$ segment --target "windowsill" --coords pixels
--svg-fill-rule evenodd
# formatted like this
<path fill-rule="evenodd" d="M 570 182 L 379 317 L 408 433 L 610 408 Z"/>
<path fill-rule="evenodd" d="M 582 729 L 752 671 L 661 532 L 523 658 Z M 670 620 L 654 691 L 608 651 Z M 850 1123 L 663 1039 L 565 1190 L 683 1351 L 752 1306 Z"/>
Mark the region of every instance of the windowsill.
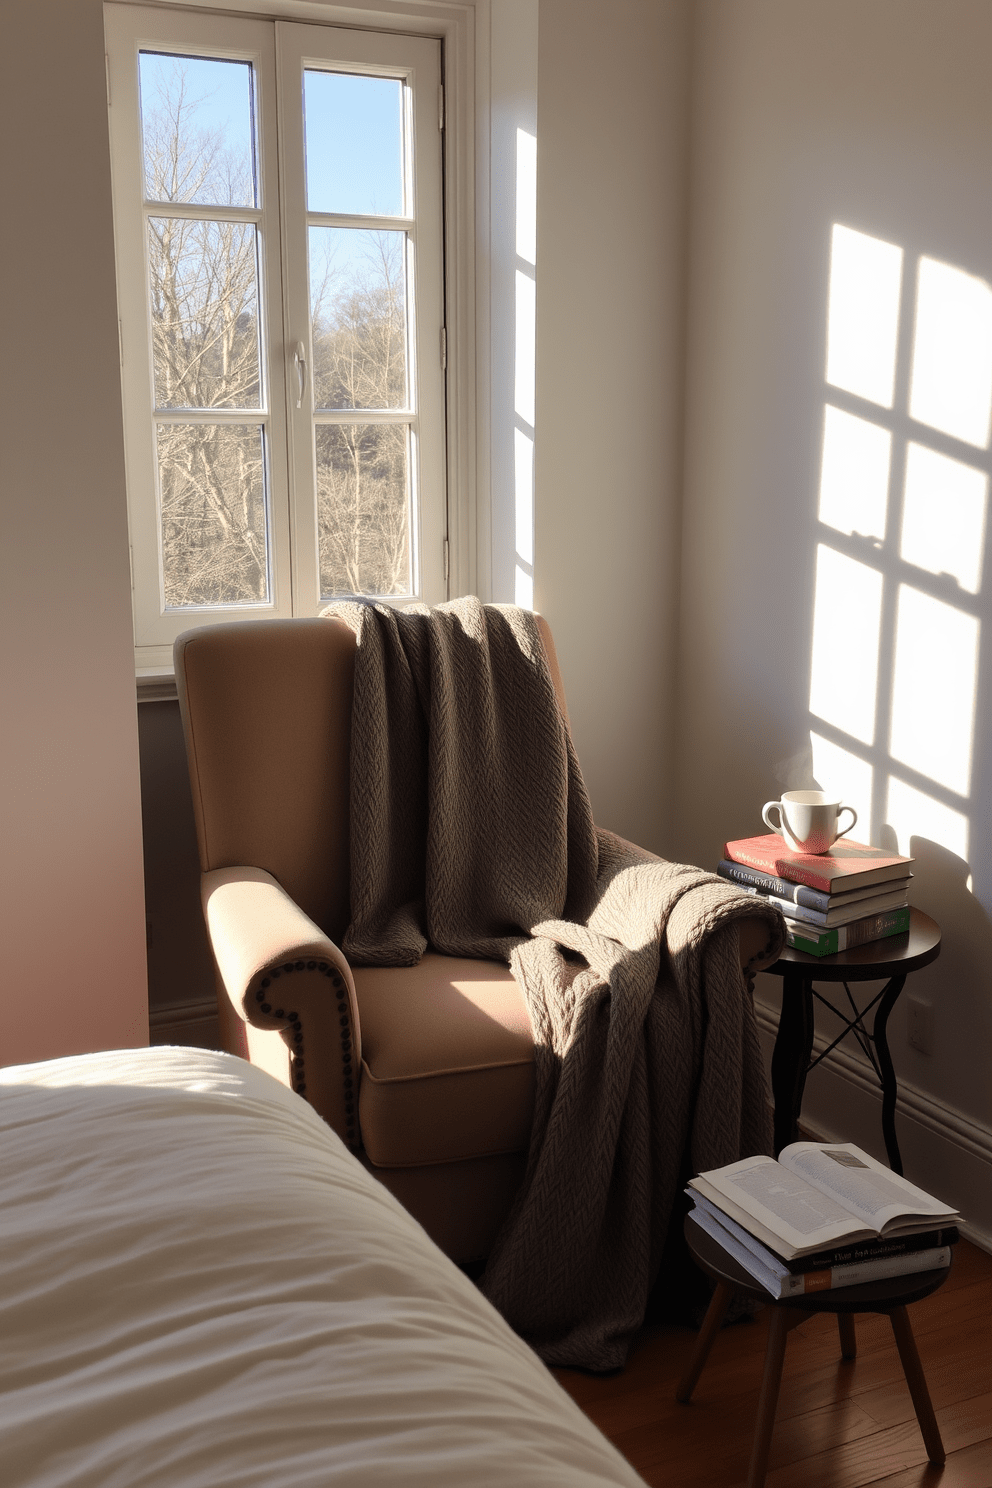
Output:
<path fill-rule="evenodd" d="M 161 667 L 139 668 L 136 672 L 137 702 L 141 703 L 176 700 L 178 696 L 173 667 Z"/>

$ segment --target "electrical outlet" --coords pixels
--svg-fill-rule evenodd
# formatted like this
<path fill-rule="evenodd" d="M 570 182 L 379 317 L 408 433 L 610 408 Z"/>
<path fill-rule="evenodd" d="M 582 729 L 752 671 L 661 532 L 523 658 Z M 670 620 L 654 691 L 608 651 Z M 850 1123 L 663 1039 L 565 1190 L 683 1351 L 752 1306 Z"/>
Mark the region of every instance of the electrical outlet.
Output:
<path fill-rule="evenodd" d="M 907 1015 L 907 1037 L 910 1045 L 925 1055 L 933 1055 L 934 1031 L 934 1012 L 933 1005 L 917 997 L 909 996 L 906 1001 Z"/>

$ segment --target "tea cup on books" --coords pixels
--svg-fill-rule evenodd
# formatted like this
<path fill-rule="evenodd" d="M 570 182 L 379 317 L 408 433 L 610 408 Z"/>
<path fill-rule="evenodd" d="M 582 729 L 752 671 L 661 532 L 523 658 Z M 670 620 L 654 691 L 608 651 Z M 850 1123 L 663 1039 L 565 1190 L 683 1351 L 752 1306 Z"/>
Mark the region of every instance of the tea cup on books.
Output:
<path fill-rule="evenodd" d="M 785 791 L 780 800 L 767 802 L 762 810 L 762 819 L 769 829 L 780 834 L 788 848 L 799 853 L 820 854 L 828 852 L 836 840 L 851 830 L 857 821 L 857 813 L 853 807 L 844 805 L 825 792 L 809 790 Z M 843 812 L 850 812 L 851 819 L 842 829 L 838 826 Z M 776 811 L 778 815 L 777 822 L 772 816 Z"/>

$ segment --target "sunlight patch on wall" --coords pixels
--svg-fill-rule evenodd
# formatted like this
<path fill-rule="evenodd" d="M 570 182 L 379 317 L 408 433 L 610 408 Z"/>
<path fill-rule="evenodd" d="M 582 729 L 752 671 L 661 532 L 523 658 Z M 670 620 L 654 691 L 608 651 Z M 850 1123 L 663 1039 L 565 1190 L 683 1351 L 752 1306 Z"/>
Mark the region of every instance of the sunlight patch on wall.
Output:
<path fill-rule="evenodd" d="M 515 412 L 532 427 L 535 421 L 535 357 L 534 353 L 536 333 L 536 282 L 518 269 L 515 278 L 515 298 L 516 318 L 514 396 Z"/>
<path fill-rule="evenodd" d="M 890 409 L 893 399 L 903 252 L 902 248 L 835 223 L 832 235 L 828 313 L 826 382 Z"/>
<path fill-rule="evenodd" d="M 858 841 L 868 841 L 870 833 L 874 772 L 871 765 L 853 753 L 811 731 L 810 736 L 814 776 L 820 789 L 854 808 L 858 814 L 858 823 L 851 835 Z"/>
<path fill-rule="evenodd" d="M 868 421 L 827 405 L 825 409 L 823 448 L 818 516 L 820 521 L 841 532 L 884 539 L 892 439 L 889 432 Z"/>
<path fill-rule="evenodd" d="M 878 653 L 882 590 L 882 574 L 821 544 L 817 553 L 809 711 L 867 745 L 874 741 Z"/>
<path fill-rule="evenodd" d="M 914 419 L 980 448 L 988 447 L 992 406 L 992 290 L 985 281 L 952 266 L 924 257 L 919 266 L 915 331 L 909 411 Z"/>
<path fill-rule="evenodd" d="M 976 618 L 906 585 L 899 586 L 891 727 L 889 749 L 891 756 L 964 797 L 969 793 L 977 668 L 979 624 Z"/>
<path fill-rule="evenodd" d="M 514 429 L 515 517 L 516 543 L 515 588 L 514 603 L 528 609 L 533 608 L 533 586 L 534 540 L 533 497 L 534 442 L 519 429 Z"/>
<path fill-rule="evenodd" d="M 967 862 L 969 850 L 969 825 L 967 817 L 922 792 L 891 776 L 888 786 L 885 819 L 895 832 L 898 852 L 904 855 L 911 855 L 911 841 L 914 836 L 937 843 Z"/>
<path fill-rule="evenodd" d="M 516 207 L 515 240 L 517 256 L 533 266 L 536 265 L 536 247 L 537 225 L 536 213 L 537 197 L 537 137 L 518 127 L 516 135 L 517 146 L 516 167 Z"/>
<path fill-rule="evenodd" d="M 951 575 L 968 593 L 978 594 L 981 584 L 987 499 L 988 477 L 981 471 L 911 442 L 907 450 L 905 489 L 900 554 L 903 559 L 931 573 Z"/>

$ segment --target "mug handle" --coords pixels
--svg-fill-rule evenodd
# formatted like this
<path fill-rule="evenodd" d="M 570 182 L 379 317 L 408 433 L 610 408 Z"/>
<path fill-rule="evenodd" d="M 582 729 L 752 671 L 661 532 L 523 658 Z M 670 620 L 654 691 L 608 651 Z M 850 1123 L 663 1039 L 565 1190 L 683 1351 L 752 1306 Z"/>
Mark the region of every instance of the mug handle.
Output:
<path fill-rule="evenodd" d="M 845 811 L 851 812 L 852 821 L 844 828 L 837 831 L 837 839 L 845 835 L 854 827 L 858 819 L 856 810 L 852 807 L 843 804 L 839 809 L 838 818 Z"/>
<path fill-rule="evenodd" d="M 773 832 L 784 837 L 783 817 L 781 801 L 769 801 L 762 807 L 762 819 L 765 825 Z M 779 819 L 777 823 L 772 821 L 769 814 L 773 809 L 778 811 Z"/>

